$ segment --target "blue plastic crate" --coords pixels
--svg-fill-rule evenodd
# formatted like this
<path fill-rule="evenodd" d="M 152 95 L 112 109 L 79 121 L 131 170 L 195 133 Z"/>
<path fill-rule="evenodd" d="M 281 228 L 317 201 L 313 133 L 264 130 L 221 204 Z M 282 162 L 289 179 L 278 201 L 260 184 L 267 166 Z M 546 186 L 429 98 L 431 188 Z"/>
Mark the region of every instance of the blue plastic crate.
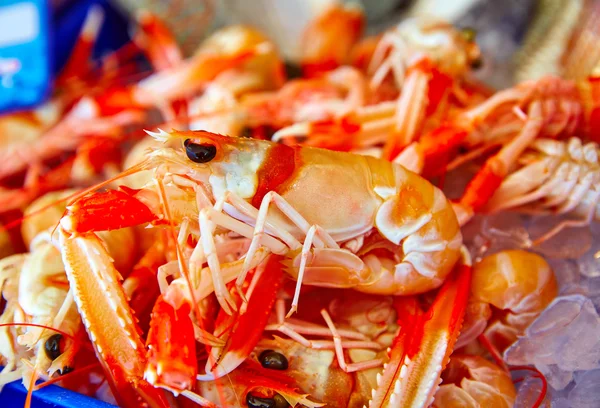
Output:
<path fill-rule="evenodd" d="M 56 385 L 50 385 L 32 393 L 32 408 L 80 408 L 84 407 L 97 408 L 114 408 L 115 406 L 60 387 Z M 27 391 L 19 380 L 5 386 L 0 394 L 0 407 L 9 407 L 13 408 L 23 407 L 26 399 Z"/>
<path fill-rule="evenodd" d="M 49 0 L 0 0 L 0 114 L 34 107 L 42 103 L 51 93 L 53 79 L 68 59 L 78 36 L 89 8 L 94 5 L 100 6 L 104 12 L 104 20 L 93 54 L 94 59 L 116 50 L 130 40 L 127 16 L 108 0 L 77 0 L 62 2 L 60 9 L 51 9 Z"/>
<path fill-rule="evenodd" d="M 50 89 L 51 71 L 49 37 L 49 9 L 45 0 L 3 0 L 0 4 L 0 65 L 0 110 L 12 110 L 36 105 L 46 97 Z"/>

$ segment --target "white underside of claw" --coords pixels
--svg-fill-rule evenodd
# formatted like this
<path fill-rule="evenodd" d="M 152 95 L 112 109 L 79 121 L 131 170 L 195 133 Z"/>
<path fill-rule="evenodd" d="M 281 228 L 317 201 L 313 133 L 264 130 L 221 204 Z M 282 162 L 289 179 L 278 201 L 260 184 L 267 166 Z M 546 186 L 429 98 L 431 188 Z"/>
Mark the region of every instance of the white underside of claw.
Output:
<path fill-rule="evenodd" d="M 369 403 L 369 408 L 425 408 L 431 404 L 441 381 L 442 363 L 445 356 L 448 339 L 446 335 L 442 333 L 437 338 L 434 345 L 424 343 L 420 352 L 411 360 L 407 355 L 401 364 L 393 383 L 393 389 L 390 383 L 387 389 L 382 389 L 385 385 L 385 376 L 396 374 L 392 372 L 385 373 L 388 367 L 393 367 L 388 364 L 384 366 L 384 374 L 377 376 L 377 389 L 372 390 L 372 399 Z M 432 354 L 425 354 L 422 350 L 432 350 Z"/>

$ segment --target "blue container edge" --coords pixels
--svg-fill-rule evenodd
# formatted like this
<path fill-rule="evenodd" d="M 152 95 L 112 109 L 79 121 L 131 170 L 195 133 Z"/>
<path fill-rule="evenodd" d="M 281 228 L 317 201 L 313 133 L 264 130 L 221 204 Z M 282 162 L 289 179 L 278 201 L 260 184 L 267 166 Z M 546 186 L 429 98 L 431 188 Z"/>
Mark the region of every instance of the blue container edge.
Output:
<path fill-rule="evenodd" d="M 79 408 L 83 407 L 98 408 L 114 408 L 115 405 L 69 390 L 53 384 L 32 392 L 32 408 Z M 0 393 L 0 402 L 2 406 L 16 407 L 20 406 L 24 406 L 27 394 L 27 390 L 23 385 L 20 379 L 5 385 Z"/>

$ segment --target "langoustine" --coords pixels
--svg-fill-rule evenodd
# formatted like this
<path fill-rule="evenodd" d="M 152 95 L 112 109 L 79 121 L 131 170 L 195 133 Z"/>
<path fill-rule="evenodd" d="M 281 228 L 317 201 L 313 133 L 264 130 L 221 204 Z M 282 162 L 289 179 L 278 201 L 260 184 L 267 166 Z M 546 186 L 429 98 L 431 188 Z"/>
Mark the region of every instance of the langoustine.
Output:
<path fill-rule="evenodd" d="M 179 390 L 187 395 L 195 371 L 182 373 L 178 364 L 155 368 L 153 358 L 175 354 L 186 361 L 193 358 L 196 338 L 200 337 L 212 347 L 222 347 L 222 341 L 201 328 L 198 336 L 193 323 L 201 326 L 202 314 L 195 310 L 202 291 L 214 292 L 224 312 L 230 314 L 242 307 L 226 287 L 226 280 L 246 281 L 244 270 L 254 269 L 269 252 L 287 256 L 290 263 L 284 268 L 295 276 L 306 270 L 304 284 L 333 286 L 352 286 L 368 292 L 397 293 L 423 292 L 442 283 L 459 257 L 460 235 L 452 210 L 441 193 L 427 183 L 386 162 L 346 154 L 314 149 L 281 150 L 272 143 L 233 138 L 202 132 L 181 132 L 172 134 L 185 140 L 185 153 L 167 149 L 159 150 L 136 170 L 157 166 L 156 186 L 137 191 L 126 189 L 83 197 L 70 207 L 59 228 L 63 258 L 78 307 L 94 342 L 99 359 L 106 359 L 110 350 L 127 348 L 136 363 L 133 371 L 113 361 L 106 367 L 123 405 L 139 401 L 135 389 L 141 387 L 159 403 L 164 400 L 142 380 L 142 373 L 152 383 L 163 388 Z M 146 223 L 183 226 L 179 233 L 178 261 L 168 269 L 179 266 L 174 280 L 157 300 L 149 339 L 172 339 L 179 347 L 160 341 L 151 341 L 152 353 L 146 356 L 135 324 L 118 281 L 117 272 L 92 231 L 117 229 Z M 260 183 L 251 185 L 256 170 L 246 170 L 242 164 L 252 167 L 264 162 L 275 163 L 268 158 L 285 158 L 288 150 L 301 159 L 298 169 L 291 168 L 288 177 L 308 177 L 318 181 L 320 176 L 309 171 L 326 165 L 343 168 L 356 160 L 357 171 L 371 171 L 381 177 L 381 192 L 389 201 L 376 199 L 372 205 L 382 205 L 379 215 L 365 213 L 365 228 L 346 232 L 322 214 L 311 222 L 303 221 L 285 206 L 286 200 L 292 200 L 297 209 L 310 216 L 309 210 L 297 206 L 310 197 L 302 190 L 276 190 L 286 181 L 258 171 Z M 394 252 L 394 241 L 431 239 L 439 233 L 443 234 L 429 245 L 431 253 L 406 252 L 403 259 L 372 254 L 361 279 L 348 282 L 346 276 L 352 269 L 339 270 L 326 261 L 324 244 L 330 247 L 331 256 L 347 258 L 346 268 L 350 268 L 365 255 L 379 247 Z M 459 282 L 453 278 L 445 291 L 453 294 L 445 300 L 463 299 L 454 305 L 445 305 L 438 319 L 423 321 L 424 327 L 442 331 L 451 330 L 450 339 L 457 336 L 457 322 L 462 319 L 467 296 L 458 289 Z M 220 265 L 211 221 L 249 241 L 244 258 Z M 401 216 L 415 221 L 410 231 L 394 233 L 394 208 L 401 205 L 393 197 L 404 192 L 414 201 L 412 210 Z M 97 279 L 109 288 L 120 307 L 107 306 L 94 311 L 104 300 L 91 291 Z M 113 310 L 117 317 L 106 321 L 125 321 L 126 329 L 111 325 L 98 328 L 99 310 Z M 411 348 L 399 353 L 427 359 L 419 338 L 411 343 Z M 270 199 L 292 219 L 293 225 L 267 212 Z M 390 290 L 375 283 L 361 288 L 361 283 L 383 278 L 398 281 Z M 201 236 L 190 252 L 182 250 L 199 228 Z M 376 217 L 378 233 L 360 237 L 374 226 L 366 220 Z M 169 316 L 177 316 L 178 325 L 157 326 Z M 450 353 L 453 341 L 440 340 L 439 347 Z M 422 389 L 411 398 L 423 399 L 432 392 Z M 266 221 L 268 236 L 254 233 Z M 290 305 L 297 308 L 300 284 Z M 355 199 L 363 197 L 363 185 L 358 184 Z M 334 345 L 340 340 L 334 326 L 327 326 L 334 334 Z M 394 393 L 381 396 L 381 404 L 393 397 Z M 393 383 L 397 372 L 391 371 L 386 378 Z M 198 288 L 188 286 L 188 280 L 202 283 Z M 255 226 L 248 225 L 248 215 L 257 220 Z M 232 185 L 230 175 L 236 172 L 239 178 Z M 90 296 L 94 298 L 95 309 L 88 307 Z M 394 268 L 393 262 L 400 262 L 395 273 L 386 270 Z M 201 279 L 199 274 L 210 274 L 211 280 Z M 111 216 L 103 217 L 106 208 L 111 208 Z M 468 279 L 468 272 L 461 272 L 462 279 Z M 115 217 L 116 211 L 124 211 L 123 216 Z M 341 249 L 336 241 L 348 243 Z M 319 264 L 324 265 L 315 269 L 316 275 L 310 269 Z M 103 331 L 111 331 L 110 339 L 104 335 Z M 233 212 L 228 208 L 235 208 L 243 214 Z M 330 238 L 329 229 L 337 238 Z M 444 366 L 447 358 L 438 362 Z"/>

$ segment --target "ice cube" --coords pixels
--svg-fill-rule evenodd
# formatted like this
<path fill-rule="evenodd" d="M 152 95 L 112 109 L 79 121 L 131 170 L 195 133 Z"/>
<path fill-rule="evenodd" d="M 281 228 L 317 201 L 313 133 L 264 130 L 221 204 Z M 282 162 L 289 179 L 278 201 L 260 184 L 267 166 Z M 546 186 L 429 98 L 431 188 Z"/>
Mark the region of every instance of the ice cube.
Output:
<path fill-rule="evenodd" d="M 593 278 L 596 277 L 600 277 L 600 245 L 594 243 L 591 249 L 585 253 L 582 257 L 577 260 L 580 270 L 582 275 Z"/>
<path fill-rule="evenodd" d="M 476 217 L 462 229 L 464 243 L 469 249 L 474 260 L 478 260 L 485 256 L 507 249 L 524 248 L 528 248 L 532 245 L 528 234 L 523 225 L 523 216 L 513 213 L 501 213 L 485 216 L 480 216 Z"/>
<path fill-rule="evenodd" d="M 589 228 L 593 241 L 590 249 L 580 258 L 577 261 L 582 275 L 593 278 L 596 277 L 600 277 L 600 227 L 598 223 L 593 223 Z"/>
<path fill-rule="evenodd" d="M 585 254 L 590 248 L 592 244 L 592 234 L 588 226 L 577 228 L 565 228 L 555 235 L 532 247 L 532 249 L 549 258 L 578 258 Z M 540 238 L 549 232 L 565 219 L 552 215 L 550 216 L 534 217 L 529 220 L 527 227 L 527 231 L 531 239 L 535 240 Z"/>
<path fill-rule="evenodd" d="M 551 406 L 553 408 L 571 408 L 571 406 L 567 398 L 563 397 L 559 397 L 555 399 L 553 396 Z"/>
<path fill-rule="evenodd" d="M 511 249 L 516 247 L 523 248 L 530 246 L 530 238 L 528 233 L 524 226 L 525 217 L 519 214 L 507 212 L 495 214 L 487 217 L 482 224 L 482 230 L 483 234 L 493 240 L 495 245 L 499 250 L 506 249 Z"/>
<path fill-rule="evenodd" d="M 542 391 L 542 381 L 538 378 L 529 376 L 521 383 L 517 391 L 517 396 L 515 401 L 514 408 L 529 408 L 533 406 L 541 397 Z M 544 398 L 548 398 L 547 394 Z"/>
<path fill-rule="evenodd" d="M 586 278 L 582 277 L 579 285 L 572 285 L 569 289 L 565 290 L 564 294 L 572 294 L 579 293 L 584 295 L 591 299 L 596 308 L 596 309 L 600 311 L 600 277 Z"/>
<path fill-rule="evenodd" d="M 581 277 L 577 261 L 572 259 L 547 259 L 554 272 L 559 288 L 560 294 L 580 293 L 579 291 L 570 291 L 578 287 Z"/>
<path fill-rule="evenodd" d="M 555 390 L 550 387 L 548 389 L 549 399 L 551 402 L 551 408 L 571 408 L 568 399 L 568 393 L 572 387 L 561 390 Z M 570 386 L 575 385 L 571 381 Z"/>
<path fill-rule="evenodd" d="M 576 381 L 575 387 L 569 392 L 568 397 L 569 402 L 572 408 L 579 408 L 600 407 L 600 393 L 597 386 L 600 384 L 600 368 L 583 373 Z"/>
<path fill-rule="evenodd" d="M 600 310 L 600 296 L 595 296 L 591 298 L 592 301 L 597 310 Z"/>
<path fill-rule="evenodd" d="M 582 279 L 580 285 L 586 295 L 589 297 L 599 296 L 600 294 L 600 277 L 593 277 L 595 278 Z"/>
<path fill-rule="evenodd" d="M 548 365 L 556 365 L 558 369 L 566 371 L 585 370 L 594 369 L 600 367 L 600 319 L 590 299 L 580 294 L 558 297 L 540 315 L 517 341 L 507 349 L 504 355 L 507 363 L 515 365 L 539 364 Z"/>
<path fill-rule="evenodd" d="M 573 377 L 573 372 L 569 371 L 562 370 L 555 364 L 551 364 L 547 365 L 543 364 L 536 364 L 536 368 L 545 376 L 548 383 L 554 390 L 562 390 L 572 381 Z"/>

